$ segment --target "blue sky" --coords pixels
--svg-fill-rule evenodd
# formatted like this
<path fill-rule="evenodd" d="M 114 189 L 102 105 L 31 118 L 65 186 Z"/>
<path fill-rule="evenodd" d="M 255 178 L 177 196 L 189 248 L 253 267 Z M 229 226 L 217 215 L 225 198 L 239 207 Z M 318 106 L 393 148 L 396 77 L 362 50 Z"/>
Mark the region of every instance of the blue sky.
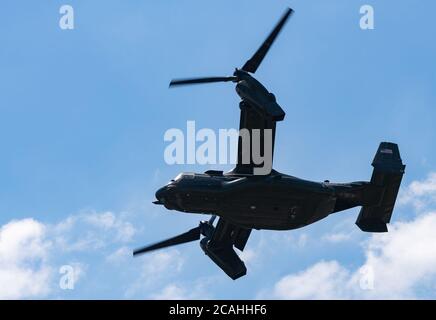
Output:
<path fill-rule="evenodd" d="M 373 263 L 380 272 L 384 251 L 376 262 L 371 260 L 372 248 L 382 243 L 388 248 L 395 246 L 405 228 L 420 227 L 424 218 L 431 219 L 434 206 L 432 173 L 436 167 L 434 118 L 436 120 L 434 16 L 436 4 L 430 1 L 360 1 L 354 0 L 256 1 L 67 1 L 75 9 L 75 30 L 61 30 L 58 25 L 61 1 L 18 1 L 2 1 L 0 13 L 2 49 L 0 53 L 0 222 L 2 233 L 0 246 L 0 297 L 13 298 L 205 298 L 242 298 L 275 297 L 279 298 L 368 297 L 367 293 L 343 292 L 361 266 Z M 354 224 L 358 209 L 341 213 L 301 230 L 282 232 L 259 231 L 253 234 L 248 243 L 248 275 L 233 283 L 193 244 L 135 259 L 130 256 L 131 249 L 185 230 L 198 224 L 199 216 L 167 211 L 151 204 L 155 190 L 181 171 L 206 171 L 210 166 L 188 165 L 169 166 L 164 161 L 164 132 L 170 128 L 185 129 L 187 120 L 195 120 L 198 128 L 237 128 L 239 121 L 238 98 L 231 84 L 215 84 L 167 90 L 171 78 L 210 75 L 228 75 L 250 58 L 288 5 L 296 11 L 257 72 L 256 77 L 274 94 L 287 113 L 286 119 L 278 125 L 274 165 L 278 171 L 309 179 L 339 181 L 368 180 L 372 170 L 370 164 L 380 141 L 398 142 L 407 172 L 403 181 L 402 200 L 395 210 L 393 222 L 407 221 L 393 226 L 393 235 L 381 238 L 361 233 Z M 423 286 L 419 276 L 412 282 L 398 289 L 398 297 L 435 298 L 436 280 Z M 330 285 L 324 296 L 298 292 L 290 287 L 320 276 L 321 284 L 330 284 L 331 276 L 345 280 Z M 66 264 L 74 264 L 81 273 L 73 290 L 60 290 L 58 268 Z M 375 30 L 362 31 L 359 27 L 360 5 L 372 4 L 375 11 Z M 30 240 L 40 254 L 16 255 L 11 250 Z M 380 281 L 376 297 L 390 297 Z M 8 229 L 18 238 L 7 242 Z M 23 270 L 33 270 L 29 279 Z M 22 287 L 4 289 L 17 283 Z"/>

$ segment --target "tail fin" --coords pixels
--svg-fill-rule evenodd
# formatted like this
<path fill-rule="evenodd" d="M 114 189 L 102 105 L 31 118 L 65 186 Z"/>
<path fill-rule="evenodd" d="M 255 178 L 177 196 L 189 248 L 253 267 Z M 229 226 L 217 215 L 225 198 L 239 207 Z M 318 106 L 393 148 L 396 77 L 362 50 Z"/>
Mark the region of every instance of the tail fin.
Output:
<path fill-rule="evenodd" d="M 357 219 L 356 224 L 362 231 L 369 232 L 388 232 L 386 224 L 390 222 L 393 210 L 398 192 L 404 172 L 405 166 L 402 162 L 397 144 L 385 142 L 381 142 L 372 164 L 374 168 L 371 180 L 371 184 L 381 187 L 381 193 L 373 205 L 363 206 Z"/>

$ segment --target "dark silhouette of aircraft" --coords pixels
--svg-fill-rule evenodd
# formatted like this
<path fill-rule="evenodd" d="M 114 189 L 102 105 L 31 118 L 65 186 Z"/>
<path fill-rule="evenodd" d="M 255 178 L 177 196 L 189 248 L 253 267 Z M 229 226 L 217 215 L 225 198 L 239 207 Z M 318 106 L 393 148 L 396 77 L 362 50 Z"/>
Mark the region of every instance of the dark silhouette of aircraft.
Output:
<path fill-rule="evenodd" d="M 252 172 L 259 166 L 251 157 L 247 163 L 241 162 L 244 152 L 240 136 L 238 144 L 238 161 L 236 167 L 228 173 L 210 170 L 202 174 L 194 173 L 182 173 L 156 192 L 157 204 L 162 205 L 171 210 L 212 215 L 210 221 L 201 221 L 198 226 L 182 234 L 158 243 L 135 250 L 134 255 L 201 239 L 200 245 L 204 252 L 232 279 L 236 279 L 246 274 L 246 267 L 233 248 L 243 251 L 252 229 L 289 230 L 303 227 L 325 218 L 330 214 L 358 206 L 362 207 L 356 222 L 357 226 L 364 232 L 388 232 L 386 224 L 390 221 L 399 188 L 405 168 L 400 157 L 398 145 L 382 141 L 372 162 L 373 172 L 370 182 L 361 181 L 348 183 L 312 182 L 271 170 L 268 174 L 257 175 Z M 284 120 L 285 112 L 277 103 L 274 95 L 252 76 L 256 71 L 293 10 L 288 9 L 263 44 L 241 69 L 236 69 L 233 76 L 186 79 L 171 81 L 170 86 L 229 81 L 236 83 L 236 90 L 241 99 L 240 129 L 246 129 L 251 133 L 257 128 L 262 132 L 266 129 L 272 130 L 272 141 L 275 136 L 276 122 Z M 260 149 L 264 151 L 264 141 L 260 139 Z M 214 226 L 215 217 L 219 217 L 218 223 Z"/>

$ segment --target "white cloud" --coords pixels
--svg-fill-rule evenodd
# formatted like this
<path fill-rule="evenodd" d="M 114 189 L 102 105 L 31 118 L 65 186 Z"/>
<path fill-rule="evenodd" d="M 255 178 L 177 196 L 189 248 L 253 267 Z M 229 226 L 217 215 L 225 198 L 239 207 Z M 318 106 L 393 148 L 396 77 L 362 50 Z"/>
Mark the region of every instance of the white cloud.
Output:
<path fill-rule="evenodd" d="M 304 232 L 297 235 L 291 231 L 272 231 L 268 233 L 268 239 L 262 239 L 263 245 L 267 247 L 270 246 L 270 241 L 277 243 L 276 247 L 281 249 L 285 246 L 291 249 L 299 250 L 304 248 L 312 242 L 312 240 L 307 233 Z"/>
<path fill-rule="evenodd" d="M 179 284 L 171 283 L 163 288 L 160 292 L 151 295 L 151 298 L 157 300 L 176 300 L 199 299 L 208 299 L 208 294 L 204 290 L 203 285 L 199 284 L 194 285 L 187 288 Z"/>
<path fill-rule="evenodd" d="M 431 212 L 416 218 L 410 222 L 400 222 L 391 226 L 389 233 L 373 235 L 365 246 L 366 261 L 361 267 L 354 271 L 348 269 L 335 261 L 325 262 L 320 262 L 299 273 L 288 275 L 279 280 L 271 291 L 273 297 L 283 299 L 319 299 L 330 298 L 334 299 L 355 298 L 393 299 L 400 298 L 417 298 L 423 290 L 432 288 L 436 283 L 436 212 Z M 365 275 L 361 270 L 370 270 L 373 278 L 373 288 L 362 287 Z"/>
<path fill-rule="evenodd" d="M 350 214 L 341 218 L 334 226 L 330 227 L 330 231 L 322 236 L 321 235 L 321 240 L 328 243 L 334 244 L 354 241 L 358 241 L 359 238 L 365 234 L 355 227 L 356 215 Z"/>
<path fill-rule="evenodd" d="M 431 172 L 425 180 L 419 181 L 414 181 L 407 186 L 401 190 L 399 197 L 399 204 L 412 204 L 416 210 L 424 210 L 430 205 L 436 204 L 436 172 Z"/>
<path fill-rule="evenodd" d="M 345 293 L 342 293 L 344 285 L 349 275 L 348 271 L 335 261 L 326 262 L 322 261 L 297 274 L 287 275 L 278 281 L 275 285 L 272 293 L 274 298 L 287 299 L 318 299 L 341 298 L 345 297 Z"/>
<path fill-rule="evenodd" d="M 432 212 L 421 216 L 413 221 L 398 223 L 391 229 L 389 233 L 375 236 L 370 240 L 366 253 L 367 258 L 365 266 L 374 269 L 374 290 L 368 291 L 366 295 L 370 297 L 407 298 L 416 296 L 414 289 L 418 286 L 422 287 L 432 283 L 436 283 L 436 212 Z"/>
<path fill-rule="evenodd" d="M 322 237 L 322 240 L 332 243 L 339 243 L 347 241 L 351 239 L 351 235 L 350 233 L 338 232 L 336 233 L 331 233 L 327 234 Z"/>
<path fill-rule="evenodd" d="M 145 296 L 147 291 L 155 287 L 159 283 L 175 277 L 181 272 L 185 261 L 180 252 L 174 249 L 163 251 L 158 251 L 138 258 L 141 264 L 140 270 L 138 271 L 138 275 L 133 284 L 126 290 L 125 295 L 128 299 L 134 296 Z"/>
<path fill-rule="evenodd" d="M 184 260 L 181 254 L 178 250 L 171 250 L 156 252 L 148 256 L 144 256 L 142 275 L 146 280 L 151 279 L 155 279 L 158 274 L 162 272 L 166 272 L 179 273 L 181 270 L 184 263 Z"/>
<path fill-rule="evenodd" d="M 246 265 L 250 265 L 256 261 L 259 257 L 258 253 L 259 252 L 254 249 L 248 248 L 244 248 L 246 249 L 242 252 L 238 252 L 238 254 L 240 258 Z"/>
<path fill-rule="evenodd" d="M 97 228 L 103 229 L 109 232 L 113 232 L 113 237 L 114 235 L 116 241 L 125 242 L 129 242 L 135 234 L 135 229 L 131 223 L 124 221 L 122 216 L 117 217 L 114 213 L 110 212 L 106 212 L 100 213 L 93 212 L 89 213 L 83 214 L 78 218 Z"/>
<path fill-rule="evenodd" d="M 88 265 L 84 263 L 80 262 L 71 262 L 67 264 L 73 267 L 74 273 L 74 281 L 76 285 L 80 280 L 86 276 L 86 272 L 88 268 Z"/>
<path fill-rule="evenodd" d="M 50 290 L 50 281 L 52 270 L 47 261 L 51 244 L 46 238 L 46 229 L 44 225 L 32 219 L 23 219 L 25 220 L 12 221 L 1 227 L 0 232 L 0 299 L 13 299 L 39 297 L 46 296 Z"/>
<path fill-rule="evenodd" d="M 131 258 L 132 258 L 132 249 L 129 248 L 124 246 L 124 247 L 119 248 L 106 257 L 106 261 L 113 264 L 119 264 L 124 262 Z"/>
<path fill-rule="evenodd" d="M 53 227 L 52 230 L 55 235 L 56 244 L 66 251 L 76 251 L 97 250 L 105 247 L 111 244 L 118 243 L 126 243 L 131 241 L 136 232 L 133 224 L 125 220 L 123 214 L 117 215 L 111 212 L 106 212 L 100 213 L 93 211 L 89 211 L 70 216 Z"/>
<path fill-rule="evenodd" d="M 188 295 L 185 289 L 175 284 L 171 284 L 167 286 L 160 292 L 152 295 L 152 298 L 158 300 L 181 300 L 185 299 Z"/>
<path fill-rule="evenodd" d="M 296 243 L 299 248 L 302 248 L 306 246 L 308 242 L 308 235 L 305 233 L 301 234 L 298 238 L 298 239 L 297 243 Z"/>
<path fill-rule="evenodd" d="M 120 243 L 125 243 L 131 240 L 135 233 L 135 229 L 131 223 L 127 222 L 123 216 L 108 212 L 99 213 L 92 211 L 70 216 L 55 225 L 44 224 L 31 218 L 9 222 L 0 228 L 0 299 L 43 298 L 54 292 L 58 289 L 59 269 L 60 265 L 71 265 L 75 269 L 75 283 L 85 276 L 88 265 L 74 258 L 72 262 L 67 252 L 78 252 L 98 250 Z M 58 266 L 55 261 L 61 262 Z"/>

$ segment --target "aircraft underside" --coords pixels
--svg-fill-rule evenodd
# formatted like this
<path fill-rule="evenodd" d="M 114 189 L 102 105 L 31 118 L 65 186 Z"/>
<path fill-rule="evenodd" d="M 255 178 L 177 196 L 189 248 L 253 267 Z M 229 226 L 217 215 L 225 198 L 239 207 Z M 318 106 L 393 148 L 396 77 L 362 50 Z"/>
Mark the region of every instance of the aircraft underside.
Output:
<path fill-rule="evenodd" d="M 284 120 L 285 113 L 274 96 L 253 76 L 282 28 L 294 10 L 288 8 L 273 30 L 255 53 L 240 69 L 236 68 L 232 76 L 195 78 L 172 80 L 170 86 L 220 82 L 236 83 L 236 91 L 240 98 L 240 135 L 238 140 L 237 161 L 236 167 L 232 171 L 225 174 L 219 171 L 210 170 L 202 174 L 181 174 L 157 191 L 155 204 L 162 205 L 171 210 L 212 215 L 210 221 L 201 221 L 198 226 L 174 237 L 135 250 L 134 255 L 193 241 L 200 240 L 200 245 L 204 252 L 232 279 L 236 279 L 246 274 L 246 266 L 233 248 L 243 251 L 253 229 L 288 230 L 302 227 L 320 220 L 332 213 L 358 206 L 362 207 L 356 222 L 357 226 L 364 232 L 387 232 L 387 225 L 390 221 L 405 166 L 402 162 L 397 144 L 386 142 L 381 143 L 372 164 L 374 168 L 370 181 L 339 184 L 327 182 L 313 182 L 278 173 L 272 169 L 276 131 L 276 123 Z M 213 224 L 218 215 L 218 222 Z"/>

